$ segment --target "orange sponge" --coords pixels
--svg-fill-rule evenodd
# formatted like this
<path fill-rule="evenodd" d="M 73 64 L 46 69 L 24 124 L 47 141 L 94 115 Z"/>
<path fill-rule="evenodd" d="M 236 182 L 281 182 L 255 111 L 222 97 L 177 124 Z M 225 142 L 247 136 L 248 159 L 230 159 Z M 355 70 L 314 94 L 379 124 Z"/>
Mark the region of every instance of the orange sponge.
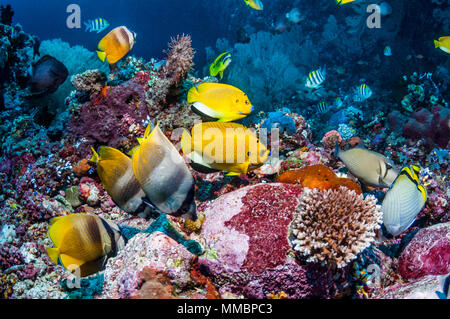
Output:
<path fill-rule="evenodd" d="M 351 190 L 354 190 L 357 194 L 361 194 L 362 192 L 360 185 L 347 178 L 338 178 L 335 174 L 329 167 L 321 164 L 317 165 L 308 166 L 298 170 L 293 170 L 285 172 L 279 177 L 278 181 L 284 183 L 300 184 L 304 187 L 315 189 L 327 190 L 328 189 L 339 189 L 340 186 L 344 186 Z"/>

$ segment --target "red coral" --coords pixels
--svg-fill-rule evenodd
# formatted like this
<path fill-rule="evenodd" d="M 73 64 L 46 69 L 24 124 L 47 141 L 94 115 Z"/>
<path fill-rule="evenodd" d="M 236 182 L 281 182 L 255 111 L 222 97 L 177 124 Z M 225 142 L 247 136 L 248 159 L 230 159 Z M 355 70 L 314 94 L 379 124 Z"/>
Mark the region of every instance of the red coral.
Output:
<path fill-rule="evenodd" d="M 267 269 L 276 267 L 285 263 L 286 259 L 286 254 L 290 247 L 287 236 L 290 222 L 293 218 L 293 208 L 298 205 L 298 195 L 303 191 L 300 187 L 293 185 L 286 185 L 281 192 L 280 187 L 276 187 L 269 185 L 262 187 L 256 187 L 252 189 L 242 198 L 243 208 L 241 213 L 235 216 L 229 221 L 225 223 L 225 226 L 229 226 L 249 236 L 249 249 L 244 264 L 241 268 L 255 274 L 261 274 Z"/>

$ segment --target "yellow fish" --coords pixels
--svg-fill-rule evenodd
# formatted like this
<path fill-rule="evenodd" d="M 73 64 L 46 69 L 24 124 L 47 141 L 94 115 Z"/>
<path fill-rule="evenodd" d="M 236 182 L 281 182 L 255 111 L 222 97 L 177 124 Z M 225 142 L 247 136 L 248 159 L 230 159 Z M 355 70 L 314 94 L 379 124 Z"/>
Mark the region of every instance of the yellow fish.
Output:
<path fill-rule="evenodd" d="M 141 187 L 145 193 L 150 203 L 157 208 L 161 212 L 193 220 L 197 220 L 195 199 L 194 180 L 183 158 L 157 125 L 152 131 L 148 126 L 143 139 L 135 150 L 132 159 L 132 165 L 134 173 Z"/>
<path fill-rule="evenodd" d="M 95 215 L 91 214 L 72 214 L 70 215 L 53 218 L 47 234 L 53 243 L 55 247 L 46 247 L 47 254 L 55 264 L 59 264 L 68 270 L 83 277 L 91 275 L 103 269 L 108 258 L 116 255 L 118 251 L 125 245 L 125 241 L 120 232 L 118 226 Z"/>
<path fill-rule="evenodd" d="M 114 148 L 102 146 L 98 149 L 98 153 L 92 148 L 93 154 L 91 161 L 97 163 L 97 171 L 103 186 L 116 204 L 123 210 L 128 213 L 144 215 L 151 210 L 144 204 L 145 193 L 141 188 L 138 181 L 135 177 L 132 167 L 132 160 L 120 151 Z"/>
<path fill-rule="evenodd" d="M 263 165 L 263 163 L 267 161 L 269 153 L 265 145 L 260 142 L 253 131 L 240 124 L 230 123 L 207 122 L 196 124 L 193 128 L 190 135 L 186 130 L 182 135 L 181 146 L 184 154 L 189 155 L 192 167 L 199 172 L 208 173 L 216 171 L 226 171 L 231 173 L 228 175 L 237 175 L 244 174 Z"/>
<path fill-rule="evenodd" d="M 192 87 L 189 91 L 187 97 L 187 102 L 192 104 L 192 110 L 196 113 L 210 121 L 228 122 L 238 120 L 243 118 L 250 114 L 254 109 L 246 94 L 236 87 L 227 84 L 215 83 L 202 83 L 196 87 Z"/>
<path fill-rule="evenodd" d="M 223 73 L 227 67 L 228 67 L 231 62 L 231 55 L 229 52 L 225 52 L 218 56 L 214 62 L 210 65 L 210 75 L 215 77 L 219 74 L 221 80 L 223 77 Z"/>
<path fill-rule="evenodd" d="M 336 2 L 338 5 L 342 5 L 350 3 L 356 1 L 354 0 L 336 0 Z"/>
<path fill-rule="evenodd" d="M 125 26 L 121 26 L 114 29 L 105 36 L 99 43 L 98 48 L 97 54 L 100 60 L 103 62 L 107 61 L 110 64 L 115 64 L 130 52 L 135 44 L 136 34 L 127 29 Z"/>
<path fill-rule="evenodd" d="M 244 0 L 247 6 L 249 6 L 254 9 L 257 10 L 263 10 L 263 2 L 262 4 L 261 0 Z"/>
<path fill-rule="evenodd" d="M 443 51 L 447 53 L 450 53 L 450 36 L 444 36 L 446 37 L 441 37 L 437 40 L 434 40 L 435 48 L 439 48 Z"/>
<path fill-rule="evenodd" d="M 425 204 L 427 199 L 427 191 L 425 187 L 421 185 L 419 180 L 420 168 L 415 165 L 403 167 L 392 186 L 387 193 L 382 203 L 383 221 L 388 232 L 394 236 L 399 235 L 410 227 Z"/>

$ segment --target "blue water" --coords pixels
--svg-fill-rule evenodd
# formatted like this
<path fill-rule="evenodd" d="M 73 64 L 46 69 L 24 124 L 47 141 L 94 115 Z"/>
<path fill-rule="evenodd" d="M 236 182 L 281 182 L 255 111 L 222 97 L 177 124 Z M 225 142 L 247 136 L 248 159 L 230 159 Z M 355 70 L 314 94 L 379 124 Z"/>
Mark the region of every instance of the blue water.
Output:
<path fill-rule="evenodd" d="M 66 11 L 67 6 L 74 3 L 79 5 L 81 9 L 81 21 L 85 21 L 97 18 L 105 18 L 111 25 L 109 30 L 116 26 L 124 25 L 136 32 L 138 36 L 133 55 L 142 57 L 146 59 L 155 58 L 163 58 L 169 39 L 179 34 L 191 34 L 193 41 L 193 45 L 197 52 L 196 59 L 197 64 L 204 62 L 204 46 L 214 46 L 217 38 L 226 36 L 225 28 L 215 22 L 215 15 L 210 12 L 206 4 L 211 1 L 199 0 L 186 1 L 176 0 L 112 0 L 108 1 L 102 0 L 91 1 L 87 0 L 55 0 L 41 1 L 19 0 L 5 1 L 1 0 L 0 4 L 10 3 L 15 11 L 14 22 L 21 24 L 26 32 L 31 32 L 36 35 L 42 40 L 60 38 L 73 45 L 77 44 L 85 47 L 92 51 L 96 50 L 99 39 L 106 34 L 105 30 L 99 35 L 95 32 L 85 32 L 84 22 L 81 29 L 69 29 L 66 25 L 66 20 L 69 15 Z"/>

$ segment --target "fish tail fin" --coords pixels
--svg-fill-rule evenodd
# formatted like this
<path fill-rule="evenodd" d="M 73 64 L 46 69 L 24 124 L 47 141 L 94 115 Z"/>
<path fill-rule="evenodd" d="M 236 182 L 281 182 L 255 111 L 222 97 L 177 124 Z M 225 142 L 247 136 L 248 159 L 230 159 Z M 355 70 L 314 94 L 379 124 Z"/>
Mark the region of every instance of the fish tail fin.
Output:
<path fill-rule="evenodd" d="M 435 49 L 436 47 L 437 49 L 440 45 L 440 42 L 438 40 L 434 40 Z"/>
<path fill-rule="evenodd" d="M 91 149 L 93 152 L 93 154 L 90 160 L 91 162 L 98 163 L 99 159 L 99 155 L 98 154 L 95 150 L 95 149 L 91 147 Z"/>
<path fill-rule="evenodd" d="M 187 97 L 187 101 L 188 103 L 192 103 L 198 100 L 198 96 L 199 96 L 198 90 L 196 86 L 193 86 L 188 92 Z"/>
<path fill-rule="evenodd" d="M 47 254 L 52 261 L 56 264 L 58 264 L 58 259 L 60 255 L 60 250 L 58 248 L 46 247 L 45 246 Z"/>
<path fill-rule="evenodd" d="M 181 141 L 181 148 L 184 154 L 186 154 L 186 155 L 192 152 L 192 149 L 191 144 L 192 146 L 191 140 L 191 136 L 187 130 L 184 130 L 182 134 Z"/>
<path fill-rule="evenodd" d="M 91 21 L 89 20 L 88 22 L 84 22 L 85 26 L 85 32 L 89 31 L 91 28 Z"/>
<path fill-rule="evenodd" d="M 340 145 L 338 141 L 336 141 L 336 147 L 334 152 L 334 156 L 335 158 L 339 158 L 340 146 Z"/>
<path fill-rule="evenodd" d="M 224 78 L 223 77 L 224 70 L 223 72 L 223 70 L 219 72 L 220 79 Z"/>
<path fill-rule="evenodd" d="M 102 51 L 97 51 L 98 58 L 103 62 L 105 62 L 106 58 L 106 53 Z"/>

